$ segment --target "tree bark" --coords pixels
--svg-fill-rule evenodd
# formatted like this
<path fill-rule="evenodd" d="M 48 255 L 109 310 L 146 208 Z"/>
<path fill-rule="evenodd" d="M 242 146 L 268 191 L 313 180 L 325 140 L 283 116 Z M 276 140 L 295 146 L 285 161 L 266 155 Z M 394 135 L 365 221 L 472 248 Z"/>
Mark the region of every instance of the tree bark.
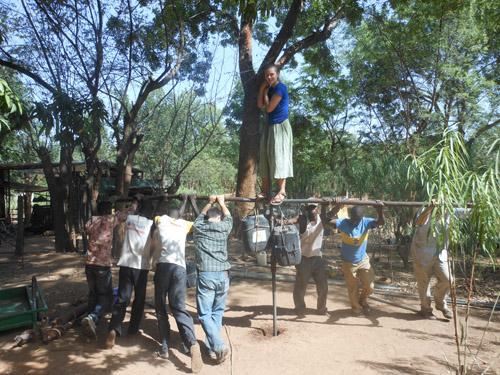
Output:
<path fill-rule="evenodd" d="M 31 220 L 32 208 L 32 197 L 33 193 L 31 192 L 27 192 L 25 193 L 24 212 L 24 221 L 26 226 L 29 226 Z"/>
<path fill-rule="evenodd" d="M 6 175 L 8 174 L 3 170 L 1 170 L 0 173 L 0 218 L 7 218 L 6 201 L 6 190 L 4 186 L 4 182 L 7 182 Z"/>
<path fill-rule="evenodd" d="M 257 102 L 257 87 L 256 80 L 254 77 L 253 82 L 245 87 L 243 118 L 242 126 L 240 132 L 240 143 L 238 173 L 237 195 L 244 197 L 255 197 L 255 186 L 257 178 L 257 168 L 259 157 L 259 125 L 260 111 L 256 104 Z M 241 204 L 242 213 L 243 218 L 246 212 L 252 208 L 254 204 Z"/>
<path fill-rule="evenodd" d="M 15 256 L 22 256 L 24 251 L 24 204 L 25 196 L 19 194 L 17 204 L 18 204 L 17 211 L 17 230 L 16 237 Z"/>
<path fill-rule="evenodd" d="M 66 214 L 64 206 L 65 202 L 65 191 L 59 178 L 56 178 L 52 165 L 52 161 L 49 152 L 45 149 L 37 150 L 37 151 L 41 160 L 50 195 L 52 213 L 54 226 L 55 238 L 55 250 L 58 252 L 63 252 L 71 249 L 70 238 L 66 226 Z"/>
<path fill-rule="evenodd" d="M 257 166 L 259 146 L 259 110 L 257 106 L 257 93 L 258 87 L 257 76 L 253 66 L 252 46 L 253 36 L 253 25 L 255 21 L 253 17 L 253 12 L 243 13 L 240 27 L 238 43 L 239 51 L 239 61 L 240 79 L 242 83 L 244 94 L 243 112 L 242 125 L 240 129 L 240 141 L 237 188 L 237 195 L 244 197 L 255 197 L 255 186 L 257 174 Z M 240 217 L 245 217 L 250 212 L 254 205 L 252 204 L 244 203 L 238 205 Z"/>

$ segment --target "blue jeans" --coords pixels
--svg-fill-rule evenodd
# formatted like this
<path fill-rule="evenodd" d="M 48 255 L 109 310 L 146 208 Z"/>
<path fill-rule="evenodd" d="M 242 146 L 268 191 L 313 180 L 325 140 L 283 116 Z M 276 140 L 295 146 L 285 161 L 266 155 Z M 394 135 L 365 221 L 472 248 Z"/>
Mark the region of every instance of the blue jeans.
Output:
<path fill-rule="evenodd" d="M 219 272 L 199 272 L 197 283 L 197 305 L 198 317 L 206 335 L 206 342 L 211 350 L 215 352 L 220 352 L 225 348 L 225 344 L 222 339 L 220 332 L 222 325 L 222 319 L 225 308 L 227 296 L 229 289 L 229 276 L 227 271 Z"/>

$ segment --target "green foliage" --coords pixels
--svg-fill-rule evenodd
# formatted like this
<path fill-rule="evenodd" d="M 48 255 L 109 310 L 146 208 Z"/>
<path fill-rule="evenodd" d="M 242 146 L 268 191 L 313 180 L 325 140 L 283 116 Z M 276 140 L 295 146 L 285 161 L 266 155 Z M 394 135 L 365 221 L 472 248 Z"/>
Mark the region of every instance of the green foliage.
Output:
<path fill-rule="evenodd" d="M 210 4 L 205 2 L 165 1 L 146 0 L 146 1 L 132 2 L 130 8 L 126 7 L 124 12 L 119 8 L 114 12 L 109 12 L 107 20 L 107 32 L 113 39 L 114 43 L 111 47 L 117 50 L 124 64 L 122 68 L 127 67 L 129 58 L 134 67 L 133 74 L 143 78 L 154 73 L 175 65 L 182 55 L 182 66 L 177 75 L 177 79 L 188 79 L 195 82 L 206 82 L 211 54 L 205 47 L 213 28 L 210 17 L 211 13 Z M 120 67 L 109 67 L 114 70 Z"/>
<path fill-rule="evenodd" d="M 184 193 L 195 193 L 199 195 L 222 194 L 232 194 L 235 190 L 235 183 L 237 171 L 235 160 L 226 154 L 230 140 L 223 138 L 210 143 L 204 152 L 199 155 L 186 169 L 183 175 L 183 182 L 179 190 Z"/>
<path fill-rule="evenodd" d="M 5 129 L 9 130 L 11 126 L 11 122 L 14 116 L 19 116 L 23 114 L 23 108 L 20 100 L 17 95 L 13 92 L 8 83 L 4 80 L 0 78 L 0 132 L 3 132 Z"/>
<path fill-rule="evenodd" d="M 308 119 L 297 115 L 292 115 L 290 119 L 293 128 L 294 138 L 294 178 L 289 180 L 287 184 L 287 190 L 294 196 L 301 197 L 319 194 L 324 195 L 332 195 L 336 188 L 333 174 L 329 167 L 330 151 L 330 142 L 328 136 L 325 131 L 318 127 L 313 126 Z"/>
<path fill-rule="evenodd" d="M 443 134 L 443 138 L 428 150 L 413 159 L 413 170 L 417 172 L 429 200 L 434 199 L 438 204 L 433 213 L 437 227 L 449 227 L 449 239 L 452 244 L 451 248 L 459 248 L 464 242 L 472 245 L 464 251 L 468 254 L 473 254 L 478 248 L 485 254 L 496 260 L 500 238 L 498 228 L 500 228 L 500 190 L 498 186 L 500 179 L 500 142 L 496 141 L 485 153 L 495 161 L 478 169 L 471 169 L 470 156 L 462 136 L 459 132 L 447 129 Z M 468 231 L 464 232 L 464 226 L 459 223 L 463 220 L 454 214 L 455 207 L 467 207 L 468 203 L 472 205 L 470 212 Z M 437 231 L 441 236 L 441 240 L 445 241 L 443 231 Z"/>
<path fill-rule="evenodd" d="M 476 1 L 457 2 L 419 1 L 393 2 L 394 6 L 391 10 L 387 5 L 371 8 L 361 26 L 353 31 L 356 41 L 356 45 L 350 57 L 350 67 L 357 90 L 357 103 L 373 125 L 362 133 L 365 137 L 389 140 L 409 139 L 416 134 L 440 134 L 443 128 L 454 125 L 469 139 L 474 138 L 477 130 L 489 123 L 490 119 L 498 116 L 498 87 L 493 80 L 491 72 L 495 65 L 489 61 L 490 52 L 491 30 L 477 18 L 482 9 Z M 407 143 L 411 150 L 413 144 Z"/>
<path fill-rule="evenodd" d="M 263 45 L 270 46 L 276 37 L 276 33 L 271 32 L 275 28 L 280 29 L 293 2 L 292 0 L 281 0 L 277 1 L 263 0 L 219 0 L 213 2 L 213 6 L 223 10 L 218 25 L 218 30 L 223 38 L 225 44 L 237 44 L 238 40 L 233 32 L 231 17 L 227 17 L 228 13 L 232 16 L 238 14 L 242 19 L 247 20 L 253 25 L 253 38 Z M 350 24 L 354 24 L 360 20 L 363 9 L 358 0 L 315 0 L 304 2 L 297 23 L 291 31 L 292 37 L 286 42 L 289 45 L 319 30 L 323 27 L 325 20 L 331 17 L 340 10 L 341 18 L 347 20 Z M 275 22 L 274 27 L 269 27 L 270 21 Z M 295 63 L 291 60 L 290 64 Z"/>
<path fill-rule="evenodd" d="M 148 114 L 144 123 L 144 137 L 140 148 L 137 154 L 137 160 L 140 167 L 146 171 L 148 177 L 159 181 L 163 187 L 177 190 L 181 184 L 181 177 L 186 169 L 197 156 L 201 154 L 214 137 L 219 137 L 225 133 L 220 125 L 220 113 L 214 104 L 204 102 L 192 91 L 187 91 L 178 95 L 174 94 L 168 98 L 164 99 L 162 94 L 156 95 L 145 104 L 144 112 Z"/>

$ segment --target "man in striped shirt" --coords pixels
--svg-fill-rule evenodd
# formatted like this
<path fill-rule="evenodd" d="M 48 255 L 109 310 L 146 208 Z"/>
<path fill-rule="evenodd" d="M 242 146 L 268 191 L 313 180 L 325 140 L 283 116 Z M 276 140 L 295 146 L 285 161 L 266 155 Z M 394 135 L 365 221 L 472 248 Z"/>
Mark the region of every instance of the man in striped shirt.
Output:
<path fill-rule="evenodd" d="M 227 242 L 233 223 L 231 215 L 226 205 L 223 194 L 218 196 L 213 195 L 209 197 L 209 201 L 193 224 L 196 250 L 196 263 L 198 272 L 197 287 L 197 303 L 198 317 L 206 335 L 205 343 L 210 352 L 215 354 L 217 360 L 220 364 L 227 358 L 229 351 L 220 334 L 229 286 L 229 276 L 228 272 L 231 266 L 228 260 Z M 220 209 L 213 206 L 216 202 L 220 205 Z"/>

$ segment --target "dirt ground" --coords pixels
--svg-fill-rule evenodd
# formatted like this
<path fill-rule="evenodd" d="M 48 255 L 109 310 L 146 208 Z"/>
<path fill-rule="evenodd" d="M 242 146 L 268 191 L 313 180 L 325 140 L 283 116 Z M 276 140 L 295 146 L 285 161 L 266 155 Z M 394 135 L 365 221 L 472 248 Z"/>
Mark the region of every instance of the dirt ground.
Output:
<path fill-rule="evenodd" d="M 233 253 L 234 272 L 224 320 L 223 339 L 231 345 L 231 358 L 221 365 L 216 365 L 207 357 L 201 374 L 357 374 L 451 374 L 450 365 L 456 362 L 453 322 L 442 320 L 420 320 L 415 313 L 419 307 L 418 301 L 413 294 L 406 297 L 391 296 L 379 289 L 371 299 L 372 312 L 367 316 L 353 317 L 348 306 L 346 290 L 340 283 L 334 282 L 329 287 L 328 308 L 331 314 L 330 318 L 314 314 L 315 298 L 314 285 L 309 286 L 306 302 L 311 309 L 305 317 L 300 319 L 293 312 L 292 283 L 283 281 L 278 282 L 278 327 L 281 334 L 272 338 L 272 299 L 270 282 L 239 277 L 242 268 L 265 272 L 266 268 L 250 266 L 254 261 L 243 262 Z M 128 374 L 143 373 L 152 374 L 189 372 L 189 358 L 178 350 L 180 340 L 173 320 L 172 350 L 168 361 L 155 358 L 154 351 L 158 348 L 156 320 L 152 306 L 153 296 L 152 272 L 148 286 L 147 302 L 141 335 L 119 338 L 115 347 L 109 350 L 102 348 L 106 332 L 106 325 L 100 324 L 98 342 L 87 343 L 80 338 L 78 326 L 70 330 L 60 339 L 46 345 L 36 341 L 19 348 L 13 348 L 13 337 L 23 329 L 0 333 L 0 374 Z M 52 238 L 27 237 L 24 267 L 4 249 L 0 248 L 0 284 L 3 289 L 29 283 L 32 275 L 36 274 L 50 308 L 49 315 L 53 316 L 70 308 L 72 303 L 85 298 L 87 289 L 83 268 L 84 258 L 78 254 L 57 254 L 52 251 Z M 485 335 L 478 361 L 478 373 L 490 366 L 486 373 L 496 374 L 500 365 L 500 322 L 497 311 Z M 469 340 L 472 352 L 476 351 L 491 312 L 484 309 L 472 309 L 472 316 L 469 320 Z M 201 343 L 204 337 L 201 327 L 196 320 L 194 290 L 190 289 L 187 303 L 190 312 L 195 319 L 196 334 Z M 280 268 L 282 276 L 293 275 L 293 269 Z M 118 279 L 115 271 L 113 281 L 116 286 Z"/>

